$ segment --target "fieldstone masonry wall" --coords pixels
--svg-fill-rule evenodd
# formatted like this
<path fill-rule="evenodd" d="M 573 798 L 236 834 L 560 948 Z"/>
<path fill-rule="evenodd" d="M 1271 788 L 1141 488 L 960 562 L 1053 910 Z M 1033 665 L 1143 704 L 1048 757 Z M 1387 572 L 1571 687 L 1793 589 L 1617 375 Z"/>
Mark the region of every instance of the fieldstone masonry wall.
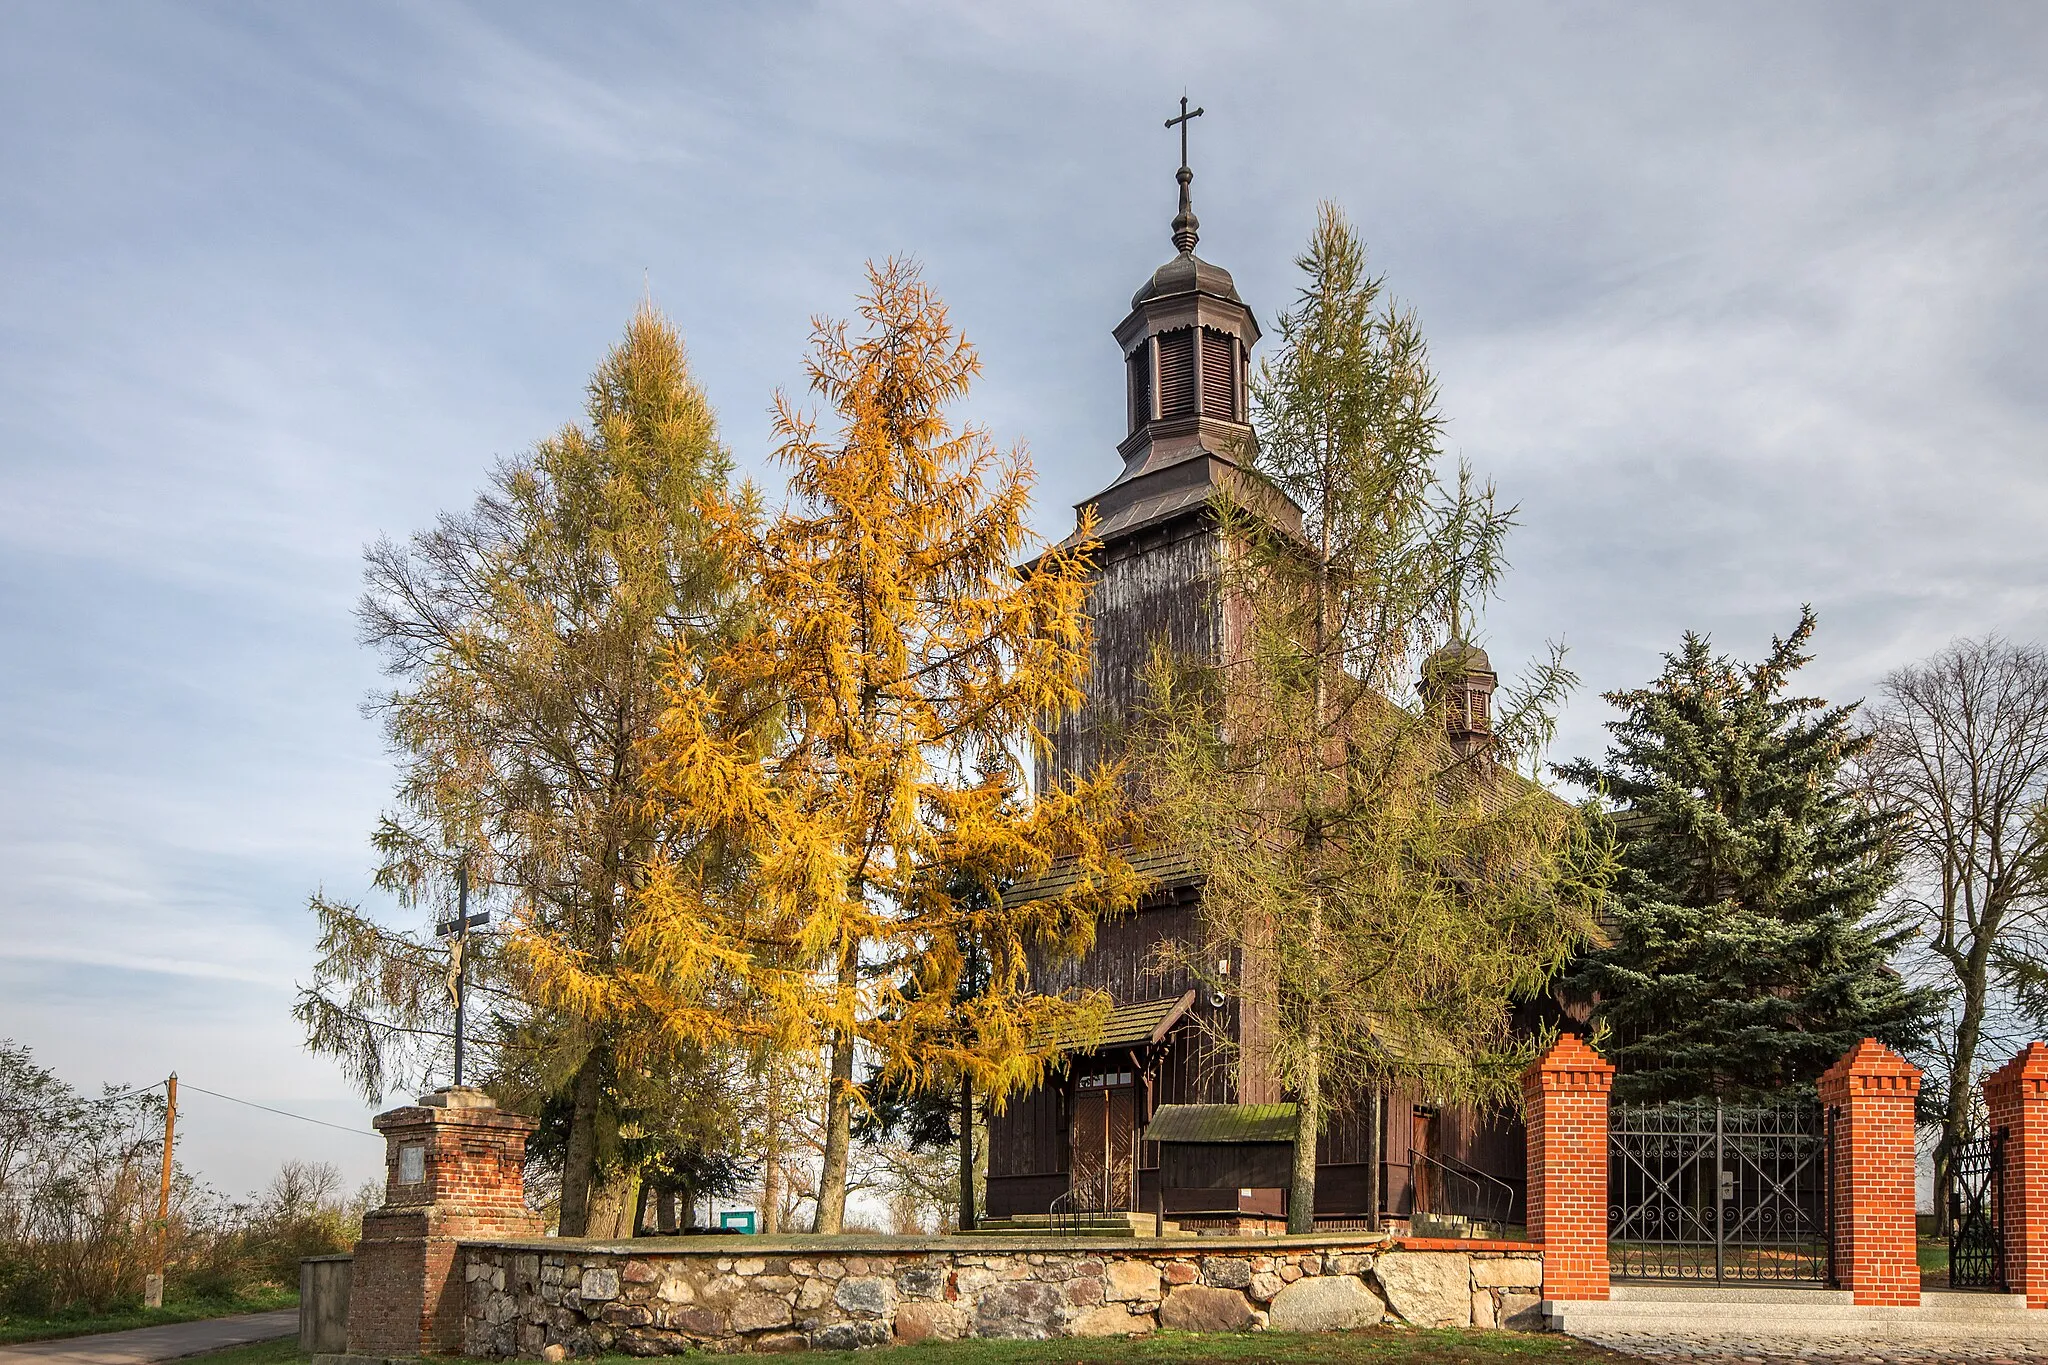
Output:
<path fill-rule="evenodd" d="M 962 1337 L 1027 1338 L 1140 1335 L 1157 1330 L 1329 1330 L 1371 1325 L 1390 1317 L 1418 1326 L 1540 1327 L 1541 1252 L 1520 1244 L 1304 1239 L 1261 1252 L 1184 1243 L 1076 1248 L 1073 1242 L 907 1248 L 885 1244 L 820 1254 L 767 1249 L 670 1250 L 525 1242 L 465 1246 L 463 1350 L 479 1357 L 537 1356 L 552 1345 L 576 1355 L 615 1351 L 638 1355 L 849 1348 Z"/>

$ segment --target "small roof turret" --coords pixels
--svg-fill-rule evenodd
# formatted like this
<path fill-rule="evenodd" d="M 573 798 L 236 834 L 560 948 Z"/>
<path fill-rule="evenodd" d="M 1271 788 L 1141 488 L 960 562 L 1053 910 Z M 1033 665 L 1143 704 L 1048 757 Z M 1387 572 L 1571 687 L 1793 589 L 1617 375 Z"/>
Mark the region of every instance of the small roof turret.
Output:
<path fill-rule="evenodd" d="M 1493 670 L 1488 654 L 1482 649 L 1461 639 L 1454 639 L 1427 657 L 1422 668 L 1425 678 L 1448 679 L 1476 674 L 1492 674 Z"/>

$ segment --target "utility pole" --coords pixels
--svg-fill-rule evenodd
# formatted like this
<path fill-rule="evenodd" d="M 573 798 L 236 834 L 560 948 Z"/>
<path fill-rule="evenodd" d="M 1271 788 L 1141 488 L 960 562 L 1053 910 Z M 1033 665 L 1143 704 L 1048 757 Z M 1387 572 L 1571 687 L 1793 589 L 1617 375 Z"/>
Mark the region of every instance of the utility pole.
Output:
<path fill-rule="evenodd" d="M 169 1205 L 173 1167 L 173 1146 L 177 1107 L 177 1077 L 174 1071 L 167 1079 L 167 1102 L 161 1163 L 156 1245 L 156 1271 L 145 1278 L 145 1307 L 160 1308 L 163 1301 L 167 1246 Z"/>

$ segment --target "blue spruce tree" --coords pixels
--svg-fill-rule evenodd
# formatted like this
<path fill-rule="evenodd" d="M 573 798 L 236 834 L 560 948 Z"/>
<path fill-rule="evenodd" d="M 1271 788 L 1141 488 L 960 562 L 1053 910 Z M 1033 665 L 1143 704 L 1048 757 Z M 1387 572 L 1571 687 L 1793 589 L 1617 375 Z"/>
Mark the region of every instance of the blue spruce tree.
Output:
<path fill-rule="evenodd" d="M 1607 727 L 1615 738 L 1602 762 L 1581 759 L 1557 768 L 1558 776 L 1596 790 L 1606 803 L 1620 867 L 1604 920 L 1610 945 L 1583 956 L 1563 982 L 1567 995 L 1592 1004 L 1606 1054 L 1617 1064 L 1616 1099 L 1640 1103 L 1710 1095 L 1748 1099 L 1807 1085 L 1864 1036 L 1904 1049 L 1919 1042 L 1935 1004 L 1934 993 L 1907 987 L 1888 961 L 1911 930 L 1883 904 L 1899 873 L 1892 817 L 1861 798 L 1845 780 L 1845 769 L 1869 743 L 1852 725 L 1856 706 L 1785 695 L 1790 676 L 1812 658 L 1804 651 L 1816 624 L 1809 607 L 1789 637 L 1774 640 L 1767 660 L 1750 666 L 1713 653 L 1706 637 L 1690 633 L 1651 686 L 1605 696 L 1626 714 Z"/>

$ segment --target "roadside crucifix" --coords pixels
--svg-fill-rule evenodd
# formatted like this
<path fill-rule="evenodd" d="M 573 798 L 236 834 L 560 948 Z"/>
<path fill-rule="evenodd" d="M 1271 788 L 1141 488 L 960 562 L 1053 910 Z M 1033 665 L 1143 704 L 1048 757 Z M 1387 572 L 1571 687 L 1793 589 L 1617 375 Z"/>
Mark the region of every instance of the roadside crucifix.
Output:
<path fill-rule="evenodd" d="M 454 1048 L 452 1085 L 459 1087 L 464 1084 L 466 979 L 466 952 L 470 930 L 488 924 L 489 913 L 486 909 L 472 916 L 468 911 L 469 876 L 466 858 L 457 865 L 457 913 L 453 919 L 443 919 L 437 926 L 437 935 L 450 944 L 450 962 L 446 983 L 455 1011 L 453 1034 Z"/>

